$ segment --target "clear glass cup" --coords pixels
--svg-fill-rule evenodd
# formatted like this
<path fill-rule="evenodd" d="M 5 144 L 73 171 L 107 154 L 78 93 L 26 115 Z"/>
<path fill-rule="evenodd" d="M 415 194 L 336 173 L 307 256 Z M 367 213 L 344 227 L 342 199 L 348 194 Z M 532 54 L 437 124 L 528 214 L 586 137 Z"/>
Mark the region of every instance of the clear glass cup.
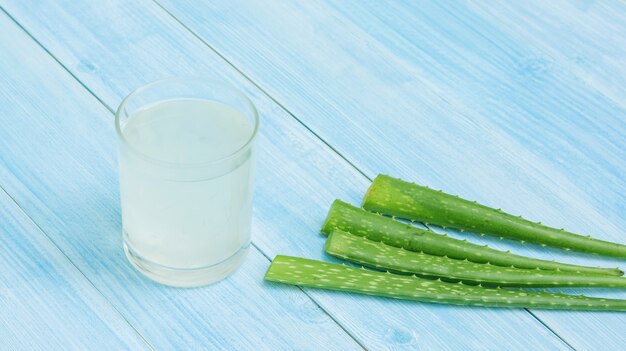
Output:
<path fill-rule="evenodd" d="M 174 78 L 155 82 L 135 90 L 122 101 L 116 113 L 116 127 L 120 142 L 119 158 L 120 186 L 124 249 L 127 257 L 133 266 L 150 279 L 172 286 L 191 287 L 213 283 L 227 276 L 242 264 L 251 242 L 250 234 L 253 180 L 255 156 L 255 141 L 259 125 L 259 118 L 255 107 L 245 95 L 230 86 L 201 79 L 186 79 Z"/>

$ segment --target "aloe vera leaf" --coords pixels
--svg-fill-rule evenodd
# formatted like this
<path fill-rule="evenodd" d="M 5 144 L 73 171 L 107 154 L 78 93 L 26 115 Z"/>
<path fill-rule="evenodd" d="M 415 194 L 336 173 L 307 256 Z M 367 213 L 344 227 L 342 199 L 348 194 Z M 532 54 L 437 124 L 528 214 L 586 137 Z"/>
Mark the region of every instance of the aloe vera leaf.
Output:
<path fill-rule="evenodd" d="M 498 288 L 486 288 L 467 285 L 460 283 L 449 283 L 409 276 L 367 270 L 363 268 L 356 268 L 303 258 L 279 255 L 274 258 L 265 276 L 266 280 L 287 284 L 315 288 L 345 291 L 372 295 L 434 303 L 470 306 L 531 308 L 538 309 L 590 310 L 603 311 L 626 311 L 626 300 L 609 299 L 517 290 L 509 290 Z"/>
<path fill-rule="evenodd" d="M 519 287 L 599 287 L 626 288 L 626 278 L 612 276 L 592 274 L 579 274 L 567 272 L 520 269 L 481 264 L 409 251 L 359 237 L 335 228 L 328 238 L 324 248 L 327 253 L 340 258 L 366 266 L 396 272 L 418 274 L 423 276 L 444 278 L 462 281 L 469 284 L 485 284 L 498 286 Z"/>
<path fill-rule="evenodd" d="M 335 200 L 331 207 L 321 230 L 325 234 L 329 234 L 336 228 L 374 241 L 383 242 L 388 245 L 437 256 L 446 256 L 454 259 L 467 260 L 477 263 L 489 263 L 493 265 L 529 269 L 557 270 L 580 273 L 602 274 L 619 276 L 624 273 L 617 268 L 611 268 L 589 267 L 544 260 L 517 255 L 509 252 L 501 251 L 471 243 L 466 240 L 460 240 L 409 225 L 378 214 L 366 211 L 339 200 Z"/>
<path fill-rule="evenodd" d="M 489 235 L 546 245 L 568 250 L 573 250 L 588 253 L 621 258 L 626 258 L 626 245 L 599 240 L 591 237 L 571 233 L 561 229 L 550 228 L 539 223 L 529 221 L 521 217 L 514 216 L 497 209 L 492 208 L 432 189 L 385 175 L 379 175 L 375 179 L 368 190 L 364 199 L 363 206 L 366 210 L 373 211 L 406 219 Z"/>

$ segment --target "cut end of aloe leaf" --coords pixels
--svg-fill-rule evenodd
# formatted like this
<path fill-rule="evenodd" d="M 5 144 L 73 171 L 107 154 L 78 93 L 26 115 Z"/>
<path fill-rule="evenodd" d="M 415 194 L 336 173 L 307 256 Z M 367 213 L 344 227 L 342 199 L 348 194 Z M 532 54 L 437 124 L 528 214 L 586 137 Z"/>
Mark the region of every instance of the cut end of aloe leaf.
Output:
<path fill-rule="evenodd" d="M 361 203 L 361 207 L 365 208 L 367 200 L 367 199 L 373 197 L 372 193 L 376 192 L 376 188 L 378 188 L 374 185 L 377 184 L 381 182 L 381 180 L 384 181 L 383 178 L 388 177 L 388 176 L 382 174 L 378 174 L 374 179 L 371 184 L 368 188 Z"/>
<path fill-rule="evenodd" d="M 323 235 L 328 235 L 331 233 L 335 226 L 335 217 L 337 212 L 336 209 L 342 205 L 343 201 L 336 199 L 332 203 L 329 211 L 320 231 Z"/>
<path fill-rule="evenodd" d="M 337 230 L 333 230 L 327 237 L 327 238 L 324 244 L 324 251 L 328 253 L 332 252 L 332 247 L 335 241 L 334 238 L 334 234 L 336 231 Z"/>
<path fill-rule="evenodd" d="M 321 229 L 321 233 L 325 235 L 329 235 L 339 224 L 344 222 L 347 220 L 355 220 L 352 209 L 356 207 L 336 198 L 332 203 Z"/>
<path fill-rule="evenodd" d="M 393 181 L 397 179 L 384 174 L 378 174 L 374 179 L 371 184 L 368 188 L 364 196 L 361 206 L 366 209 L 375 212 L 379 212 L 375 210 L 376 205 L 380 202 L 391 200 L 390 195 L 388 189 L 389 188 L 388 183 Z"/>

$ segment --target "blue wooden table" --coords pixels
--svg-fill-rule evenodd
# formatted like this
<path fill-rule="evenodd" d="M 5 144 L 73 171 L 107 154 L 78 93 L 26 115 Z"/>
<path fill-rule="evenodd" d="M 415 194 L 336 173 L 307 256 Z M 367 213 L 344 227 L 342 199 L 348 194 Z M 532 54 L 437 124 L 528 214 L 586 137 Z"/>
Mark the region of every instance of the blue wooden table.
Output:
<path fill-rule="evenodd" d="M 269 284 L 262 279 L 272 257 L 279 253 L 327 260 L 318 231 L 331 202 L 337 197 L 358 205 L 372 177 L 381 172 L 425 184 L 560 227 L 614 241 L 626 242 L 626 2 L 585 0 L 517 2 L 465 1 L 179 1 L 173 0 L 47 1 L 0 0 L 0 297 L 0 350 L 42 349 L 321 350 L 489 349 L 498 350 L 626 350 L 626 313 L 480 309 L 434 305 Z M 175 289 L 154 284 L 134 271 L 123 256 L 118 192 L 117 145 L 112 113 L 125 95 L 138 86 L 160 78 L 180 75 L 207 76 L 239 86 L 255 103 L 262 117 L 253 224 L 254 249 L 242 268 L 224 282 L 198 289 Z M 452 235 L 529 255 L 578 263 L 616 266 L 624 263 L 447 231 Z M 589 295 L 626 298 L 625 291 L 586 290 Z"/>

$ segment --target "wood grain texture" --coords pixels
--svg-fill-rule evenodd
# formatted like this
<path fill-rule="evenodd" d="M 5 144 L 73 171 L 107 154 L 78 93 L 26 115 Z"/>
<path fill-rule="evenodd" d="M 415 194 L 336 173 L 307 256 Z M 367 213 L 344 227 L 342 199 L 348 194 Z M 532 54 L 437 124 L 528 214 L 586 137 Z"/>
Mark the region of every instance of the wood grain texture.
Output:
<path fill-rule="evenodd" d="M 36 12 L 22 2 L 5 2 L 4 7 L 13 16 L 94 93 L 110 106 L 114 106 L 133 88 L 148 81 L 170 75 L 207 75 L 234 83 L 254 99 L 263 119 L 261 133 L 254 224 L 254 241 L 267 256 L 279 253 L 325 259 L 322 249 L 323 237 L 317 234 L 331 200 L 339 197 L 356 203 L 369 183 L 346 163 L 193 36 L 151 2 L 108 2 L 100 8 L 68 2 L 61 5 L 41 2 Z M 112 137 L 112 118 L 105 124 L 91 113 L 83 112 L 58 126 L 32 127 L 43 121 L 28 121 L 6 135 L 21 134 L 22 138 L 11 137 L 8 142 L 19 144 L 22 151 L 6 162 L 15 166 L 2 177 L 15 197 L 67 252 L 74 261 L 87 267 L 88 275 L 96 275 L 98 262 L 106 257 L 113 264 L 123 260 L 119 245 L 112 241 L 106 255 L 91 257 L 87 247 L 75 247 L 69 235 L 85 229 L 85 217 L 100 224 L 89 241 L 105 233 L 117 233 L 119 229 L 116 175 L 114 161 L 115 146 Z M 524 312 L 487 309 L 454 308 L 310 290 L 309 294 L 366 347 L 372 349 L 402 349 L 424 347 L 442 349 L 480 349 L 486 344 L 511 349 L 566 349 L 565 345 L 532 317 Z M 149 315 L 134 305 L 146 306 L 138 300 L 127 308 L 149 339 L 160 345 L 166 337 L 186 340 L 211 336 L 200 336 L 194 331 L 200 320 L 181 317 L 174 304 L 158 308 L 153 300 L 165 293 L 185 296 L 195 302 L 199 297 L 172 289 L 157 288 L 140 280 L 125 268 L 119 272 L 130 285 L 125 291 L 106 290 L 120 300 L 148 299 L 153 309 L 150 314 L 176 321 L 175 332 L 164 331 L 142 320 Z M 45 166 L 51 153 L 66 156 L 53 158 L 66 169 L 77 169 L 72 182 L 82 184 L 79 189 L 69 191 L 62 174 L 52 173 L 40 182 L 27 174 Z M 27 132 L 31 137 L 47 128 L 72 134 L 53 148 L 27 144 L 22 136 Z M 292 308 L 289 318 L 315 320 L 305 308 Z M 295 323 L 282 317 L 268 315 L 257 323 Z M 312 339 L 303 333 L 299 345 L 305 348 L 311 345 Z M 243 288 L 248 282 L 237 281 L 237 275 L 228 282 Z M 79 208 L 67 197 L 86 199 Z M 224 330 L 205 331 L 216 338 L 223 336 Z M 286 287 L 267 284 L 269 291 L 283 291 Z M 28 152 L 45 154 L 34 158 L 22 158 Z M 247 265 L 260 265 L 261 272 L 267 265 L 254 262 Z M 329 331 L 326 335 L 334 340 L 337 336 Z M 75 155 L 65 155 L 69 150 L 77 150 Z M 257 271 L 255 278 L 260 280 L 263 274 Z M 325 347 L 341 345 L 334 341 Z M 71 214 L 76 211 L 82 214 L 76 218 Z M 227 317 L 240 315 L 238 310 Z"/>
<path fill-rule="evenodd" d="M 207 288 L 191 289 L 168 288 L 151 282 L 139 275 L 126 261 L 122 249 L 116 161 L 117 142 L 111 113 L 82 87 L 18 27 L 5 16 L 0 15 L 0 44 L 3 48 L 0 58 L 0 114 L 3 126 L 0 130 L 0 181 L 54 242 L 124 317 L 157 349 L 259 350 L 318 349 L 357 350 L 362 348 L 299 289 L 269 286 L 261 280 L 270 262 L 254 248 L 243 266 L 229 279 Z M 2 237 L 2 263 L 12 264 L 23 261 L 23 276 L 16 276 L 8 266 L 1 271 L 11 273 L 17 288 L 10 300 L 2 303 L 0 320 L 8 322 L 6 332 L 11 342 L 17 337 L 44 344 L 48 339 L 51 344 L 68 341 L 58 349 L 125 349 L 113 336 L 123 337 L 128 325 L 106 325 L 108 304 L 79 283 L 36 291 L 37 280 L 46 277 L 60 284 L 72 277 L 59 269 L 59 274 L 36 258 L 39 253 L 33 250 L 30 263 L 23 252 L 21 237 Z M 67 327 L 55 325 L 64 321 L 54 314 L 64 312 L 75 321 L 66 321 Z M 75 328 L 90 323 L 84 332 L 74 335 Z M 77 297 L 82 300 L 56 302 L 62 306 L 54 305 L 56 299 L 72 299 Z M 43 245 L 48 241 L 42 234 L 35 238 Z M 100 321 L 89 311 L 102 313 Z M 87 336 L 93 336 L 91 343 L 79 348 L 80 344 L 89 342 Z M 36 284 L 30 291 L 26 289 L 30 284 Z M 43 318 L 37 325 L 33 318 Z M 47 331 L 42 325 L 54 328 Z M 72 289 L 80 290 L 72 295 Z"/>
<path fill-rule="evenodd" d="M 380 172 L 401 176 L 552 225 L 614 241 L 626 242 L 626 203 L 623 196 L 626 191 L 626 113 L 622 91 L 626 83 L 623 49 L 625 44 L 624 2 L 592 2 L 507 5 L 504 1 L 493 7 L 485 3 L 433 2 L 274 2 L 270 4 L 251 1 L 207 4 L 158 0 L 161 4 L 370 177 Z M 545 323 L 575 347 L 621 349 L 626 342 L 626 315 L 616 314 L 534 312 Z M 618 265 L 622 262 L 472 237 L 476 241 L 502 248 L 512 247 L 519 253 L 586 264 Z M 626 298 L 626 293 L 593 290 L 592 294 Z"/>
<path fill-rule="evenodd" d="M 626 34 L 623 27 L 626 22 L 625 2 L 621 0 L 599 1 L 581 0 L 577 1 L 532 1 L 531 5 L 520 2 L 510 3 L 497 2 L 491 3 L 472 1 L 468 2 L 468 6 L 471 10 L 494 24 L 512 38 L 528 43 L 544 52 L 562 68 L 573 74 L 586 84 L 610 99 L 614 103 L 626 108 L 626 86 L 623 81 L 626 76 L 626 66 L 624 62 L 626 55 Z"/>
<path fill-rule="evenodd" d="M 45 236 L 30 220 L 4 191 L 0 189 L 0 350 L 91 349 L 95 343 L 104 349 L 117 350 L 127 349 L 140 350 L 150 350 L 149 346 L 82 274 Z"/>

